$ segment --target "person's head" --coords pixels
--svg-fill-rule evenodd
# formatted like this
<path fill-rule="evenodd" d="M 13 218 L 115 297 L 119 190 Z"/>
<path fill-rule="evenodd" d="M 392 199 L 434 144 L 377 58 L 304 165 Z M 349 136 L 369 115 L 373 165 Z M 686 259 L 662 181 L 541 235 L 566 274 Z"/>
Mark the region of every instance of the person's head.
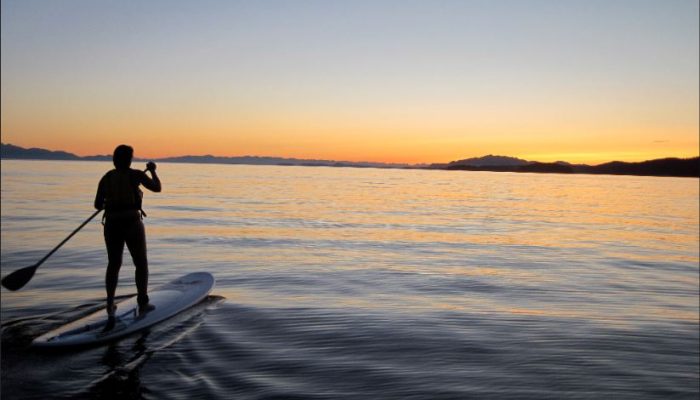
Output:
<path fill-rule="evenodd" d="M 133 155 L 133 148 L 127 145 L 122 144 L 116 147 L 113 154 L 113 163 L 117 169 L 126 169 L 130 167 L 132 161 Z"/>

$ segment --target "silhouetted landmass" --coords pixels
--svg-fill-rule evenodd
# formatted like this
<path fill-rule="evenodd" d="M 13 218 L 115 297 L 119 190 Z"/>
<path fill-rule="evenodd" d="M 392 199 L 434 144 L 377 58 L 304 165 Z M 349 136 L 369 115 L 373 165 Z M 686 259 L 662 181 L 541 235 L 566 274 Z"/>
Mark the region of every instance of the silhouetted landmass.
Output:
<path fill-rule="evenodd" d="M 700 177 L 700 158 L 696 157 L 687 159 L 671 158 L 660 159 L 641 162 L 624 162 L 616 161 L 595 166 L 583 165 L 574 165 L 561 161 L 553 163 L 527 162 L 520 165 L 514 162 L 509 165 L 492 165 L 488 163 L 469 163 L 470 161 L 479 159 L 462 160 L 446 164 L 444 168 L 451 170 L 486 171 L 503 172 L 525 172 L 548 173 L 575 173 L 621 175 L 664 176 L 687 177 Z M 486 156 L 493 160 L 495 156 Z"/>
<path fill-rule="evenodd" d="M 547 163 L 533 162 L 526 165 L 520 166 L 518 168 L 518 172 L 526 172 L 549 173 L 573 173 L 574 171 L 573 167 L 559 162 L 551 163 Z"/>
<path fill-rule="evenodd" d="M 458 164 L 454 165 L 448 165 L 447 169 L 452 170 L 486 171 L 497 172 L 520 172 L 543 173 L 574 173 L 574 168 L 570 165 L 559 163 L 526 162 L 528 164 L 518 165 L 486 165 L 482 166 L 468 165 L 462 165 Z"/>
<path fill-rule="evenodd" d="M 463 166 L 486 167 L 515 167 L 528 165 L 531 162 L 521 159 L 512 157 L 492 155 L 488 155 L 483 157 L 465 159 L 451 162 L 447 164 L 447 167 L 451 169 L 456 169 L 453 167 Z"/>
<path fill-rule="evenodd" d="M 160 162 L 185 163 L 228 164 L 295 166 L 374 168 L 434 169 L 478 171 L 569 174 L 573 173 L 594 174 L 695 177 L 700 177 L 700 157 L 686 159 L 670 158 L 631 163 L 615 161 L 595 166 L 583 165 L 575 165 L 562 161 L 551 163 L 534 162 L 512 157 L 492 155 L 455 161 L 448 163 L 424 165 L 394 164 L 367 162 L 353 162 L 329 160 L 316 160 L 274 157 L 247 156 L 237 157 L 223 157 L 210 155 L 196 156 L 187 156 L 163 158 L 154 160 Z M 0 144 L 0 158 L 6 159 L 67 160 L 112 161 L 112 155 L 99 155 L 82 157 L 63 151 L 53 151 L 35 148 L 27 149 L 9 144 Z M 139 162 L 145 159 L 134 159 Z"/>
<path fill-rule="evenodd" d="M 666 176 L 687 177 L 700 177 L 700 157 L 686 159 L 672 158 L 659 159 L 634 163 L 629 163 L 616 161 L 595 166 L 575 166 L 574 171 L 579 173 L 600 174 L 627 175 Z"/>
<path fill-rule="evenodd" d="M 62 151 L 53 151 L 37 148 L 30 148 L 28 149 L 9 144 L 0 144 L 0 158 L 5 159 L 26 159 L 49 160 L 76 160 L 81 159 L 77 155 Z"/>
<path fill-rule="evenodd" d="M 228 164 L 263 165 L 298 166 L 354 167 L 359 168 L 404 168 L 415 167 L 408 164 L 395 164 L 364 162 L 350 162 L 330 160 L 321 160 L 255 156 L 225 157 L 209 155 L 196 156 L 188 155 L 156 159 L 154 161 L 162 162 L 183 163 Z M 74 154 L 62 151 L 52 151 L 41 149 L 26 149 L 18 146 L 2 143 L 0 153 L 0 158 L 7 159 L 66 160 L 105 161 L 112 161 L 112 155 L 97 155 L 80 157 Z M 147 161 L 137 157 L 134 161 Z"/>
<path fill-rule="evenodd" d="M 216 164 L 234 164 L 257 165 L 299 166 L 314 166 L 368 168 L 403 168 L 410 166 L 407 164 L 395 164 L 364 162 L 350 162 L 330 160 L 299 159 L 293 158 L 271 157 L 252 156 L 230 157 L 225 157 L 209 155 L 197 156 L 188 155 L 184 156 L 164 158 L 155 161 L 168 162 L 199 163 Z"/>
<path fill-rule="evenodd" d="M 89 156 L 81 157 L 82 160 L 91 161 L 112 161 L 112 155 L 92 155 L 94 156 Z M 137 161 L 142 161 L 142 159 L 138 158 L 133 159 Z"/>
<path fill-rule="evenodd" d="M 500 172 L 516 172 L 517 167 L 511 166 L 485 166 L 463 165 L 451 165 L 445 164 L 445 167 L 437 167 L 437 169 L 434 165 L 432 169 L 460 170 L 463 171 L 477 171 Z"/>

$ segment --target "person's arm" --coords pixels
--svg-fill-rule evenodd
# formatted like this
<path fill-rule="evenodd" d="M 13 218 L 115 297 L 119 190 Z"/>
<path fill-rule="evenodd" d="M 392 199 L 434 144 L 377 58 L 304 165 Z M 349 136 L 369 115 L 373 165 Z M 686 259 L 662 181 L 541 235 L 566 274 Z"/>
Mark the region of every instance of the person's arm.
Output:
<path fill-rule="evenodd" d="M 150 179 L 144 172 L 142 175 L 143 178 L 141 183 L 148 189 L 154 192 L 160 192 L 162 187 L 161 188 L 161 183 L 159 178 L 156 172 L 156 164 L 153 162 L 149 162 L 147 165 L 147 169 L 151 174 Z"/>
<path fill-rule="evenodd" d="M 105 177 L 104 177 L 100 180 L 94 201 L 94 205 L 95 209 L 100 210 L 104 209 L 105 204 L 105 198 L 104 185 L 103 183 L 105 179 Z"/>

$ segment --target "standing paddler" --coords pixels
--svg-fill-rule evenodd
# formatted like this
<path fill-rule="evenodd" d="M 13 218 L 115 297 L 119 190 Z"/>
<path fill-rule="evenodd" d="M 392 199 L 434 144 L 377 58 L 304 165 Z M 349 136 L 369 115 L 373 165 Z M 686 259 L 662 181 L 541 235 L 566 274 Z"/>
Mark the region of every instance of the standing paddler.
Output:
<path fill-rule="evenodd" d="M 147 163 L 146 170 L 150 172 L 151 178 L 143 171 L 130 168 L 133 157 L 133 148 L 126 145 L 120 145 L 114 150 L 113 157 L 114 169 L 106 173 L 99 182 L 94 204 L 95 208 L 105 210 L 103 219 L 104 229 L 104 236 L 108 257 L 108 263 L 105 279 L 107 298 L 108 323 L 105 329 L 109 331 L 114 325 L 116 308 L 114 301 L 119 272 L 122 264 L 122 257 L 125 243 L 130 253 L 135 267 L 135 279 L 138 295 L 139 312 L 150 310 L 148 294 L 148 267 L 145 228 L 142 220 L 145 214 L 142 210 L 142 192 L 139 187 L 141 185 L 153 192 L 161 192 L 161 183 L 156 171 L 156 164 L 152 162 Z"/>

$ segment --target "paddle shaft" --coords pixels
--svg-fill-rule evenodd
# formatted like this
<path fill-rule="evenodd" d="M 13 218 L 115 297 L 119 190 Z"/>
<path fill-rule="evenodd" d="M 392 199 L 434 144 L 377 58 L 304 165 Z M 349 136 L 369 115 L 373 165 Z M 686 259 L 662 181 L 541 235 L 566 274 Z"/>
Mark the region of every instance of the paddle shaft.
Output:
<path fill-rule="evenodd" d="M 53 249 L 36 264 L 35 263 L 35 268 L 37 268 L 44 262 L 53 254 L 79 231 L 96 216 L 103 210 L 100 209 L 95 212 L 79 226 Z"/>

